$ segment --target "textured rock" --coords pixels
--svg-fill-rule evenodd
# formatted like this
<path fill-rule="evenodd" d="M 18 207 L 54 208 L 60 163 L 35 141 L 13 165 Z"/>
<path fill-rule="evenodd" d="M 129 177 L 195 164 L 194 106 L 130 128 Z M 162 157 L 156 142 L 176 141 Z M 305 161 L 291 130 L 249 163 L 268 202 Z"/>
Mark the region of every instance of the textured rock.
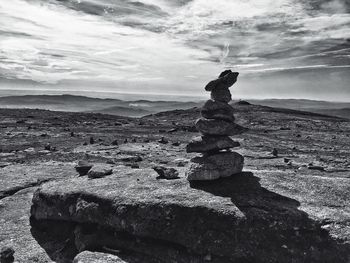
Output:
<path fill-rule="evenodd" d="M 208 100 L 203 106 L 201 110 L 201 113 L 202 117 L 209 119 L 220 119 L 229 121 L 233 122 L 235 119 L 233 115 L 234 111 L 234 110 L 229 104 L 222 102 L 218 101 Z"/>
<path fill-rule="evenodd" d="M 79 161 L 77 166 L 75 166 L 76 171 L 80 174 L 78 175 L 81 176 L 87 175 L 87 174 L 93 166 L 93 165 L 84 160 L 80 160 L 82 161 Z"/>
<path fill-rule="evenodd" d="M 243 156 L 235 152 L 220 152 L 220 153 L 198 157 L 193 158 L 189 169 L 187 172 L 187 180 L 192 181 L 214 180 L 223 177 L 228 177 L 235 174 L 242 172 L 244 161 Z"/>
<path fill-rule="evenodd" d="M 231 101 L 232 100 L 232 96 L 229 90 L 227 89 L 213 89 L 215 90 L 211 91 L 211 99 L 215 101 L 218 101 L 227 103 Z"/>
<path fill-rule="evenodd" d="M 233 141 L 230 137 L 226 136 L 204 136 L 200 137 L 197 137 L 194 139 L 187 145 L 186 150 L 188 153 L 192 152 L 196 152 L 201 153 L 217 151 L 236 147 L 240 146 L 239 142 Z"/>
<path fill-rule="evenodd" d="M 105 176 L 110 175 L 113 173 L 113 168 L 112 170 L 111 166 L 102 164 L 96 164 L 98 165 L 94 165 L 88 173 L 88 177 L 92 179 L 93 178 L 100 178 Z"/>
<path fill-rule="evenodd" d="M 227 89 L 233 85 L 237 80 L 237 78 L 239 74 L 238 72 L 232 72 L 231 70 L 227 70 L 227 71 L 222 72 L 219 77 L 219 78 L 209 82 L 206 86 L 205 89 L 207 91 L 211 91 L 221 89 Z"/>
<path fill-rule="evenodd" d="M 84 251 L 79 254 L 74 258 L 73 263 L 125 263 L 127 262 L 123 260 L 117 256 L 109 254 L 97 252 Z"/>
<path fill-rule="evenodd" d="M 158 173 L 160 179 L 164 178 L 165 179 L 175 179 L 179 178 L 179 174 L 177 170 L 173 168 L 170 168 L 162 166 L 154 166 L 153 169 L 154 170 Z"/>
<path fill-rule="evenodd" d="M 97 249 L 105 247 L 116 250 L 137 252 L 151 256 L 155 260 L 143 262 L 176 262 L 180 263 L 201 262 L 210 254 L 211 262 L 217 263 L 228 262 L 342 262 L 346 263 L 350 254 L 349 245 L 341 241 L 341 237 L 346 238 L 346 225 L 338 224 L 334 228 L 339 238 L 332 238 L 321 226 L 325 224 L 324 217 L 329 222 L 346 222 L 349 209 L 347 200 L 349 195 L 346 178 L 328 179 L 311 176 L 298 175 L 284 171 L 255 171 L 262 180 L 250 173 L 243 173 L 211 182 L 189 182 L 184 178 L 177 180 L 157 180 L 154 176 L 154 171 L 150 169 L 122 171 L 99 180 L 89 180 L 85 177 L 78 177 L 60 182 L 51 182 L 44 185 L 34 194 L 31 212 L 33 232 L 38 231 L 43 234 L 43 238 L 35 237 L 44 248 L 51 244 L 51 256 L 54 261 L 54 252 L 68 247 L 61 244 L 54 245 L 50 240 L 60 239 L 66 241 L 68 237 L 63 236 L 61 231 L 54 231 L 54 227 L 64 230 L 69 223 L 74 230 L 66 231 L 80 247 Z M 48 229 L 43 229 L 44 222 L 50 222 Z M 333 230 L 333 223 L 328 227 Z M 77 227 L 83 231 L 77 231 Z"/>
<path fill-rule="evenodd" d="M 231 136 L 240 134 L 246 131 L 246 128 L 232 122 L 221 120 L 207 119 L 201 118 L 196 121 L 195 125 L 198 131 L 204 135 L 208 135 L 227 136 Z"/>

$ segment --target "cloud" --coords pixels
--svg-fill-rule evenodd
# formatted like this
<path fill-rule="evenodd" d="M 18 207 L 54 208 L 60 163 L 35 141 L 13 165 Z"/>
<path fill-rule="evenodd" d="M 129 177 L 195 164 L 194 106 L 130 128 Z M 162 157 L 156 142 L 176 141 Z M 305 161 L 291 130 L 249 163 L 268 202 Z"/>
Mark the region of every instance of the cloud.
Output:
<path fill-rule="evenodd" d="M 38 0 L 12 0 L 3 2 L 0 7 L 0 75 L 9 79 L 29 79 L 43 83 L 88 83 L 97 81 L 108 87 L 124 81 L 133 89 L 140 85 L 153 85 L 169 92 L 180 90 L 184 92 L 195 92 L 211 78 L 216 76 L 223 68 L 233 68 L 240 71 L 254 82 L 253 74 L 266 75 L 287 72 L 298 74 L 302 71 L 347 69 L 350 64 L 350 22 L 349 3 L 345 0 L 314 0 L 310 1 L 298 0 L 218 0 L 214 2 L 209 0 L 79 0 L 50 1 Z"/>

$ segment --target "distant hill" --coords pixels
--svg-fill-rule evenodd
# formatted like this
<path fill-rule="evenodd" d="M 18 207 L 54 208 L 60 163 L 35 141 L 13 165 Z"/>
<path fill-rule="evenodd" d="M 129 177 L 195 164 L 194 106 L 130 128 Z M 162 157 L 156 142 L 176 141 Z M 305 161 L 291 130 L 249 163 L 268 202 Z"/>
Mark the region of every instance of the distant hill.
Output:
<path fill-rule="evenodd" d="M 117 99 L 104 99 L 64 94 L 66 95 L 35 95 L 13 96 L 0 97 L 0 108 L 21 108 L 44 109 L 58 111 L 85 112 L 95 112 L 123 116 L 138 117 L 157 112 L 178 109 L 187 109 L 196 106 L 201 105 L 201 103 L 195 102 L 160 101 L 137 100 L 135 101 L 125 101 Z"/>
<path fill-rule="evenodd" d="M 204 101 L 191 102 L 171 101 L 158 101 L 142 100 L 128 101 L 117 99 L 105 99 L 65 94 L 63 95 L 34 95 L 14 96 L 0 97 L 0 108 L 31 108 L 44 109 L 58 111 L 85 112 L 94 112 L 115 115 L 135 117 L 139 117 L 165 111 L 189 109 L 202 106 Z M 249 103 L 276 108 L 295 110 L 345 118 L 350 118 L 350 103 L 307 100 L 291 99 L 268 99 L 266 100 L 247 100 L 242 104 Z M 231 104 L 235 104 L 234 100 Z"/>
<path fill-rule="evenodd" d="M 99 113 L 114 115 L 131 117 L 141 117 L 151 113 L 152 112 L 143 109 L 130 107 L 114 106 L 113 107 L 105 108 L 101 110 L 96 110 L 92 112 Z"/>
<path fill-rule="evenodd" d="M 247 100 L 252 103 L 276 108 L 295 109 L 294 110 L 310 112 L 326 115 L 339 117 L 346 118 L 350 119 L 350 102 L 336 102 L 322 101 L 299 99 L 268 99 L 264 100 Z"/>

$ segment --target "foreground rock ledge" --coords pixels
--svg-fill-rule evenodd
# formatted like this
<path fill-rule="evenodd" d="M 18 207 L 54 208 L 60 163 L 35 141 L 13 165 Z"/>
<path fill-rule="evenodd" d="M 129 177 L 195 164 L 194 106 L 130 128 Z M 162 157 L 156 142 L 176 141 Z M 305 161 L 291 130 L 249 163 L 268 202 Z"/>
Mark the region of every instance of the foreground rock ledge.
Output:
<path fill-rule="evenodd" d="M 71 262 L 78 253 L 85 250 L 98 251 L 113 250 L 140 256 L 144 262 L 311 262 L 347 262 L 349 254 L 349 246 L 333 240 L 326 231 L 321 229 L 319 223 L 310 219 L 306 213 L 298 210 L 299 202 L 261 187 L 259 178 L 250 173 L 245 173 L 211 182 L 202 182 L 190 185 L 186 179 L 182 178 L 175 180 L 157 180 L 155 172 L 151 170 L 123 172 L 105 178 L 90 180 L 80 177 L 64 182 L 54 182 L 46 184 L 34 194 L 31 212 L 32 234 L 55 262 Z"/>

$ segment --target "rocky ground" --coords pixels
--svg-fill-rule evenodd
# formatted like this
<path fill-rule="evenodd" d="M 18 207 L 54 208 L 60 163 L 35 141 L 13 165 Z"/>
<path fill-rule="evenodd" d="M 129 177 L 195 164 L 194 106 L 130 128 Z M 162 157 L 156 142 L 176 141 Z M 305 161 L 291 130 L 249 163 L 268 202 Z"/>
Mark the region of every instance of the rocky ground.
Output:
<path fill-rule="evenodd" d="M 350 248 L 350 137 L 350 121 L 342 119 L 303 112 L 252 105 L 234 104 L 237 123 L 248 128 L 248 132 L 235 137 L 242 146 L 236 150 L 245 157 L 244 173 L 230 178 L 208 183 L 189 184 L 184 175 L 190 160 L 195 154 L 185 153 L 186 144 L 194 136 L 198 135 L 193 126 L 194 121 L 199 115 L 199 109 L 181 110 L 161 113 L 137 119 L 97 114 L 69 113 L 22 109 L 18 110 L 0 109 L 0 247 L 11 246 L 15 251 L 15 259 L 19 262 L 72 262 L 75 256 L 77 262 L 349 262 Z M 97 179 L 90 179 L 85 176 L 79 177 L 74 168 L 79 160 L 86 160 L 95 165 L 99 164 L 113 169 L 113 174 Z M 180 178 L 171 180 L 161 179 L 153 169 L 154 165 L 176 168 Z M 88 249 L 95 253 L 81 252 Z"/>

